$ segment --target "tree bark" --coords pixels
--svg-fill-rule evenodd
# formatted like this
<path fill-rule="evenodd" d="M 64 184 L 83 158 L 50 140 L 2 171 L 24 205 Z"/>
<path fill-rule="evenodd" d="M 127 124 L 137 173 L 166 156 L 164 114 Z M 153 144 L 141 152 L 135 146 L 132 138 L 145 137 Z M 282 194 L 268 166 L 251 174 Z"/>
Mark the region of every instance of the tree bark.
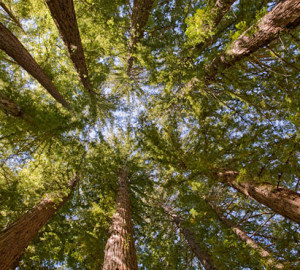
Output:
<path fill-rule="evenodd" d="M 236 40 L 231 44 L 229 48 L 220 55 L 213 59 L 211 63 L 206 66 L 205 71 L 206 71 L 205 80 L 206 84 L 214 80 L 217 74 L 230 67 L 240 60 L 256 51 L 260 48 L 267 45 L 279 36 L 280 32 L 286 29 L 294 28 L 300 24 L 300 0 L 282 0 L 269 12 L 255 24 L 249 28 Z"/>
<path fill-rule="evenodd" d="M 65 203 L 70 197 L 79 179 L 76 175 L 68 184 L 70 190 L 69 195 L 62 197 L 60 202 L 56 203 L 51 199 L 47 198 L 42 200 L 39 204 L 34 207 L 28 212 L 8 227 L 3 230 L 0 234 L 0 269 L 5 270 L 9 269 L 14 265 L 25 249 L 30 243 L 40 230 L 49 220 Z"/>
<path fill-rule="evenodd" d="M 22 116 L 22 112 L 20 106 L 18 105 L 4 94 L 5 93 L 0 92 L 0 108 L 2 111 L 15 117 L 20 117 Z"/>
<path fill-rule="evenodd" d="M 218 179 L 222 182 L 229 185 L 243 194 L 272 209 L 274 212 L 300 224 L 300 194 L 291 190 L 281 187 L 276 187 L 269 183 L 260 183 L 250 182 L 246 181 L 239 183 L 236 180 L 239 173 L 236 171 L 227 171 L 223 172 L 219 172 L 217 175 Z"/>
<path fill-rule="evenodd" d="M 123 169 L 119 174 L 117 194 L 116 193 L 117 212 L 113 215 L 111 224 L 109 230 L 109 237 L 106 244 L 105 251 L 105 255 L 104 259 L 103 270 L 138 270 L 135 245 L 133 237 L 133 226 L 131 218 L 130 201 L 128 190 L 127 181 L 127 170 Z"/>
<path fill-rule="evenodd" d="M 205 250 L 201 247 L 201 245 L 197 242 L 197 238 L 193 232 L 189 229 L 183 226 L 182 223 L 183 219 L 179 216 L 169 207 L 165 205 L 162 205 L 162 207 L 165 211 L 172 219 L 172 220 L 176 225 L 179 230 L 180 230 L 192 251 L 201 263 L 206 270 L 215 270 L 217 269 L 214 265 L 213 261 L 210 254 Z"/>
<path fill-rule="evenodd" d="M 57 0 L 45 0 L 51 13 L 53 19 L 59 31 L 60 35 L 63 40 L 71 59 L 75 66 L 76 70 L 83 85 L 88 92 L 93 95 L 92 87 L 89 78 L 86 63 L 84 52 L 81 40 L 76 17 L 73 0 L 63 0 L 65 1 Z"/>
<path fill-rule="evenodd" d="M 130 39 L 128 47 L 129 54 L 128 61 L 128 66 L 127 73 L 130 77 L 133 64 L 134 58 L 131 54 L 133 54 L 136 50 L 136 46 L 138 42 L 142 39 L 144 32 L 146 26 L 149 18 L 150 14 L 154 1 L 155 0 L 134 0 L 133 6 L 130 23 Z"/>
<path fill-rule="evenodd" d="M 22 67 L 37 80 L 38 80 L 41 85 L 60 103 L 66 108 L 69 109 L 69 105 L 68 104 L 58 91 L 50 79 L 45 73 L 26 49 L 16 37 L 0 22 L 0 48 L 4 51 L 18 63 Z"/>
<path fill-rule="evenodd" d="M 257 244 L 258 243 L 246 234 L 248 233 L 245 232 L 239 227 L 230 220 L 228 219 L 223 215 L 221 210 L 211 202 L 207 200 L 206 200 L 221 222 L 227 227 L 231 229 L 238 238 L 244 242 L 250 247 L 257 251 L 260 256 L 264 258 L 266 258 L 266 263 L 268 267 L 272 267 L 276 269 L 283 269 L 284 265 L 276 261 L 269 252 Z"/>
<path fill-rule="evenodd" d="M 19 26 L 22 31 L 24 31 L 19 21 L 18 20 L 7 6 L 1 1 L 0 0 L 0 5 L 3 9 L 8 15 L 15 23 L 15 24 Z"/>
<path fill-rule="evenodd" d="M 216 28 L 216 27 L 228 11 L 232 5 L 236 0 L 217 0 L 211 12 L 214 12 L 215 16 L 214 14 L 212 25 L 212 28 Z M 213 37 L 207 37 L 204 41 L 195 45 L 195 49 L 198 51 L 199 51 L 204 47 L 211 45 L 214 39 Z"/>
<path fill-rule="evenodd" d="M 1 91 L 0 93 L 0 111 L 1 109 L 4 113 L 9 114 L 14 117 L 18 117 L 21 118 L 26 121 L 30 124 L 33 124 L 33 121 L 31 117 L 22 111 L 19 105 L 17 104 L 3 93 Z"/>

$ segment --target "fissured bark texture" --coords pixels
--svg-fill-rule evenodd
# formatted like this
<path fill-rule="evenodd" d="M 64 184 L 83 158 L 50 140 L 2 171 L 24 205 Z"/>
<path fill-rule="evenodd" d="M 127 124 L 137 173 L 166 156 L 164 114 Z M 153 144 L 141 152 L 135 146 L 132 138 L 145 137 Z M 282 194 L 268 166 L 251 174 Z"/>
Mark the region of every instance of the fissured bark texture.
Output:
<path fill-rule="evenodd" d="M 228 184 L 248 197 L 250 197 L 272 209 L 274 212 L 279 214 L 283 216 L 300 224 L 300 194 L 291 190 L 282 187 L 278 187 L 273 185 L 269 183 L 258 183 L 243 181 L 245 182 L 238 183 L 236 180 L 239 173 L 236 171 L 227 171 L 218 173 L 218 176 L 221 181 Z"/>
<path fill-rule="evenodd" d="M 92 88 L 89 79 L 83 48 L 78 27 L 74 5 L 73 0 L 63 0 L 65 1 L 57 0 L 45 0 L 48 6 L 52 16 L 67 49 L 69 53 L 70 57 L 74 64 L 81 81 L 85 88 L 92 94 Z"/>
<path fill-rule="evenodd" d="M 58 91 L 50 79 L 45 73 L 26 49 L 18 39 L 0 22 L 0 49 L 2 50 L 11 57 L 22 67 L 38 81 L 55 99 L 65 107 L 69 109 L 69 105 L 66 101 Z"/>
<path fill-rule="evenodd" d="M 269 44 L 270 42 L 278 37 L 280 32 L 288 28 L 294 28 L 300 24 L 300 0 L 282 0 L 256 24 L 253 25 L 249 28 L 236 40 L 230 46 L 224 53 L 214 59 L 206 68 L 206 82 L 207 84 L 214 79 L 218 72 L 221 72 L 225 69 L 230 67 L 238 61 L 256 51 L 260 48 Z"/>
<path fill-rule="evenodd" d="M 113 215 L 109 231 L 109 237 L 106 244 L 105 251 L 105 255 L 104 259 L 103 270 L 138 270 L 135 246 L 133 236 L 133 226 L 131 218 L 130 201 L 128 190 L 127 179 L 127 170 L 123 169 L 119 174 L 117 194 L 116 193 L 117 212 Z"/>
<path fill-rule="evenodd" d="M 58 211 L 70 197 L 75 186 L 79 178 L 75 177 L 69 184 L 69 187 L 71 190 L 68 196 L 63 197 L 61 203 L 55 204 L 53 200 L 47 198 L 43 200 L 38 204 L 8 227 L 1 231 L 0 236 L 0 270 L 6 270 L 11 269 L 12 266 L 16 264 L 22 253 L 29 244 L 38 233 L 41 228 L 45 225 L 54 214 L 54 213 Z"/>

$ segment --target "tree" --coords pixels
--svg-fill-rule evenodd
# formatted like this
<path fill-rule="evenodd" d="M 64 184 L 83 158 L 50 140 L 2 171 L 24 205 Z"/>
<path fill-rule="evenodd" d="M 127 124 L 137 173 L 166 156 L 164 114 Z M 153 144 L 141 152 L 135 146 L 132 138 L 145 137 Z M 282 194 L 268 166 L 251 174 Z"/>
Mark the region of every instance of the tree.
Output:
<path fill-rule="evenodd" d="M 2 269 L 10 269 L 14 265 L 21 255 L 21 254 L 28 245 L 37 234 L 39 231 L 58 210 L 64 205 L 71 195 L 73 190 L 74 189 L 79 178 L 76 176 L 67 184 L 70 189 L 69 194 L 60 198 L 58 202 L 54 202 L 56 198 L 52 199 L 51 197 L 44 199 L 37 205 L 27 213 L 21 217 L 8 227 L 3 230 L 0 234 L 1 266 Z"/>
<path fill-rule="evenodd" d="M 127 73 L 130 77 L 133 64 L 134 58 L 131 54 L 135 54 L 137 44 L 139 43 L 143 36 L 145 28 L 147 24 L 154 1 L 155 0 L 136 0 L 133 4 L 132 14 L 129 16 L 131 17 L 130 22 L 130 38 L 128 48 L 129 53 Z"/>
<path fill-rule="evenodd" d="M 213 261 L 210 255 L 199 243 L 196 239 L 196 238 L 193 232 L 189 229 L 182 226 L 182 218 L 177 215 L 170 207 L 166 206 L 162 206 L 166 212 L 168 214 L 169 214 L 172 219 L 172 220 L 177 226 L 184 236 L 189 246 L 201 263 L 206 270 L 213 270 L 218 269 L 214 267 Z"/>
<path fill-rule="evenodd" d="M 203 269 L 203 265 L 212 269 L 234 269 L 299 268 L 299 96 L 299 42 L 300 6 L 297 0 L 259 0 L 173 1 L 157 0 L 111 1 L 5 0 L 0 3 L 0 222 L 1 228 L 8 228 L 43 202 L 44 194 L 65 198 L 69 193 L 65 184 L 76 172 L 81 177 L 78 190 L 59 211 L 51 206 L 53 217 L 44 221 L 22 254 L 13 248 L 9 255 L 18 254 L 18 269 L 54 269 L 58 267 L 72 269 Z M 213 197 L 213 210 L 204 199 Z M 30 222 L 24 231 L 30 231 L 36 223 Z M 171 205 L 172 209 L 163 210 L 161 204 Z"/>
<path fill-rule="evenodd" d="M 0 26 L 0 39 L 1 37 L 0 49 L 4 50 L 7 54 L 11 57 L 21 66 L 26 70 L 41 83 L 52 96 L 65 107 L 69 108 L 68 104 L 61 95 L 47 75 L 44 72 L 25 48 L 15 36 L 1 23 Z"/>
<path fill-rule="evenodd" d="M 293 1 L 281 1 L 255 25 L 253 25 L 234 41 L 224 53 L 214 59 L 206 68 L 206 81 L 212 80 L 216 75 L 216 74 L 224 69 L 229 67 L 238 61 L 254 52 L 261 47 L 265 46 L 277 37 L 281 31 L 282 31 L 286 28 L 292 28 L 299 25 L 300 5 L 297 1 L 291 0 Z"/>
<path fill-rule="evenodd" d="M 296 222 L 300 223 L 300 194 L 295 192 L 291 190 L 286 189 L 279 186 L 274 186 L 268 183 L 258 183 L 244 182 L 240 184 L 236 182 L 236 177 L 238 174 L 238 172 L 231 171 L 227 171 L 223 173 L 219 173 L 219 177 L 227 184 L 233 187 L 248 197 L 250 197 L 267 206 L 271 208 L 275 212 L 284 216 Z"/>
<path fill-rule="evenodd" d="M 93 94 L 92 88 L 88 74 L 84 53 L 79 31 L 78 29 L 74 5 L 72 0 L 63 2 L 50 0 L 46 2 L 51 12 L 51 14 L 54 20 L 62 38 L 67 48 L 71 58 L 79 75 L 81 81 L 84 86 L 89 93 Z"/>
<path fill-rule="evenodd" d="M 105 249 L 105 255 L 104 260 L 103 269 L 138 269 L 135 247 L 133 236 L 133 227 L 131 218 L 130 207 L 130 202 L 127 184 L 127 169 L 123 168 L 119 173 L 118 186 L 116 197 L 117 208 L 116 212 L 112 218 L 111 225 L 109 229 L 109 237 Z"/>
<path fill-rule="evenodd" d="M 256 250 L 261 257 L 267 257 L 267 265 L 271 267 L 276 267 L 274 268 L 280 269 L 284 268 L 284 265 L 275 261 L 274 260 L 271 256 L 272 256 L 269 252 L 261 247 L 250 237 L 240 228 L 225 217 L 222 213 L 221 209 L 220 209 L 212 203 L 211 202 L 206 200 L 210 205 L 217 215 L 220 221 L 224 223 L 227 226 L 243 241 L 250 247 Z"/>

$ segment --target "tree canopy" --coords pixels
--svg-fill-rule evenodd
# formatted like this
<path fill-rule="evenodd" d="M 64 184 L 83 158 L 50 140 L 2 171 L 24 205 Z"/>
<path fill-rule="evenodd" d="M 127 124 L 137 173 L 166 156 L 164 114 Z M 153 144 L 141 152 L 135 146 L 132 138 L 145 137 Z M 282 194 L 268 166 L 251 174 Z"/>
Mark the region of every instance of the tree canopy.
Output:
<path fill-rule="evenodd" d="M 54 216 L 41 225 L 33 239 L 11 267 L 19 269 L 114 269 L 107 267 L 109 241 L 113 234 L 112 224 L 121 209 L 130 206 L 125 219 L 132 220 L 133 231 L 129 228 L 124 237 L 136 251 L 138 269 L 299 269 L 300 243 L 299 143 L 300 105 L 300 0 L 215 0 L 119 0 L 115 1 L 69 0 L 0 0 L 0 223 L 3 240 L 6 232 L 45 201 L 50 201 Z M 129 197 L 121 201 L 120 191 L 125 185 Z M 71 179 L 76 179 L 77 186 L 70 185 Z"/>

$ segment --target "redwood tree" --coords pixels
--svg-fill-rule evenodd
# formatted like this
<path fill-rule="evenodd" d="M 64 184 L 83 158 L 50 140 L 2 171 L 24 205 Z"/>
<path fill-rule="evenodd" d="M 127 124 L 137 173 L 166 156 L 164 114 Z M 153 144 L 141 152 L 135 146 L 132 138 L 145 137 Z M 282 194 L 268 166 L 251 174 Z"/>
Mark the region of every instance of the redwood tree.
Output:
<path fill-rule="evenodd" d="M 73 0 L 64 1 L 54 0 L 45 0 L 48 6 L 54 21 L 66 46 L 70 56 L 74 64 L 79 76 L 82 83 L 88 92 L 93 95 L 93 91 L 88 74 L 84 52 L 77 23 L 76 14 L 74 8 Z"/>
<path fill-rule="evenodd" d="M 286 1 L 281 1 L 269 12 L 256 23 L 249 28 L 243 33 L 230 45 L 228 49 L 215 58 L 206 67 L 206 82 L 213 80 L 217 74 L 219 72 L 233 65 L 238 61 L 244 58 L 259 49 L 267 45 L 279 36 L 280 32 L 292 28 L 297 27 L 300 23 L 300 3 L 296 0 L 284 0 Z"/>
<path fill-rule="evenodd" d="M 9 29 L 5 27 L 1 22 L 0 25 L 0 49 L 4 51 L 18 63 L 22 67 L 30 74 L 39 81 L 42 86 L 44 86 L 47 91 L 60 103 L 66 108 L 70 108 L 66 100 L 62 96 L 59 92 L 56 87 L 51 80 L 45 73 L 26 49 L 18 39 L 13 35 Z"/>
<path fill-rule="evenodd" d="M 123 168 L 119 173 L 118 184 L 118 188 L 116 192 L 116 202 L 117 206 L 116 213 L 112 216 L 111 224 L 109 230 L 109 237 L 105 249 L 105 254 L 103 266 L 103 270 L 113 270 L 117 269 L 122 270 L 133 270 L 138 269 L 135 245 L 133 237 L 133 227 L 131 215 L 130 204 L 130 199 L 128 190 L 127 175 L 127 169 Z"/>
<path fill-rule="evenodd" d="M 162 207 L 171 218 L 178 228 L 183 235 L 188 244 L 188 245 L 198 259 L 206 270 L 214 270 L 218 269 L 214 266 L 213 260 L 211 256 L 203 246 L 203 244 L 200 244 L 192 230 L 188 228 L 181 222 L 185 221 L 173 211 L 169 206 L 163 205 Z"/>
<path fill-rule="evenodd" d="M 264 269 L 269 259 L 274 255 L 274 263 L 283 262 L 286 268 L 299 269 L 299 129 L 299 7 L 299 1 L 292 0 L 278 1 L 268 0 L 246 1 L 221 0 L 211 1 L 185 0 L 167 1 L 163 0 L 109 1 L 10 0 L 0 7 L 0 212 L 0 226 L 5 227 L 38 203 L 41 197 L 54 191 L 64 197 L 65 181 L 75 172 L 80 171 L 81 185 L 68 207 L 43 228 L 43 234 L 33 240 L 23 254 L 19 266 L 25 269 L 41 268 L 100 269 L 182 269 L 195 270 L 201 268 L 195 253 L 212 267 L 226 269 Z M 212 196 L 215 192 L 214 203 L 223 210 L 240 239 L 225 226 L 201 198 Z M 169 215 L 157 206 L 161 201 L 170 203 L 177 211 Z M 253 247 L 267 257 L 252 256 Z M 72 110 L 65 110 L 57 105 L 57 100 L 65 106 L 71 105 Z M 124 160 L 124 152 L 130 162 L 119 172 Z M 28 116 L 34 117 L 34 125 L 27 125 Z M 39 83 L 56 98 L 51 100 Z M 52 206 L 44 211 L 54 212 L 55 199 Z M 90 102 L 95 100 L 93 110 L 89 110 Z M 87 96 L 86 91 L 97 94 Z"/>
<path fill-rule="evenodd" d="M 68 184 L 70 191 L 68 195 L 62 197 L 54 198 L 49 197 L 44 199 L 38 204 L 25 214 L 18 219 L 12 224 L 2 230 L 0 234 L 0 253 L 1 269 L 5 270 L 10 268 L 16 264 L 16 260 L 18 260 L 23 252 L 33 239 L 43 227 L 60 208 L 67 202 L 71 195 L 79 179 L 76 175 Z M 55 198 L 59 200 L 59 202 L 55 202 Z"/>
<path fill-rule="evenodd" d="M 284 265 L 283 264 L 276 261 L 272 256 L 269 251 L 268 251 L 262 247 L 237 225 L 235 224 L 230 220 L 226 218 L 222 212 L 222 210 L 215 205 L 210 201 L 206 200 L 212 208 L 222 223 L 233 231 L 236 236 L 242 241 L 246 243 L 249 247 L 257 251 L 260 256 L 264 258 L 266 258 L 266 263 L 269 267 L 273 267 L 277 269 L 283 269 Z"/>
<path fill-rule="evenodd" d="M 300 223 L 300 194 L 292 190 L 287 189 L 279 186 L 275 186 L 269 183 L 258 183 L 246 181 L 238 182 L 236 180 L 239 173 L 235 171 L 227 171 L 218 173 L 218 177 L 220 178 L 222 182 L 228 184 L 246 196 L 251 198 L 267 206 L 273 210 L 273 211 L 298 223 Z"/>

